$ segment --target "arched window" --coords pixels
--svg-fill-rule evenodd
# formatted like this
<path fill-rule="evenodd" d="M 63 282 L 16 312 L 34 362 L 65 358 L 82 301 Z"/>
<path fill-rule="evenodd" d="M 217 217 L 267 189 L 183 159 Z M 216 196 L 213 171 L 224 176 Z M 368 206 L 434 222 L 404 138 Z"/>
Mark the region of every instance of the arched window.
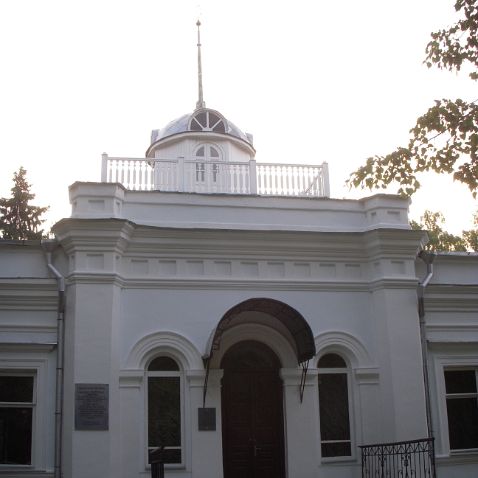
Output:
<path fill-rule="evenodd" d="M 225 121 L 216 113 L 212 111 L 208 110 L 201 110 L 193 116 L 190 122 L 190 130 L 195 131 L 204 131 L 221 133 L 225 133 L 226 129 L 225 125 Z"/>
<path fill-rule="evenodd" d="M 221 154 L 219 148 L 215 145 L 206 143 L 198 147 L 195 152 L 196 168 L 196 182 L 204 183 L 210 174 L 210 180 L 214 183 L 218 182 L 219 170 L 219 165 L 217 162 L 221 160 Z"/>
<path fill-rule="evenodd" d="M 339 355 L 335 353 L 328 353 L 320 358 L 318 362 L 319 411 L 320 417 L 321 450 L 322 458 L 343 457 L 348 457 L 352 455 L 351 432 L 349 385 L 349 369 L 344 359 Z"/>
<path fill-rule="evenodd" d="M 183 421 L 182 402 L 182 373 L 178 364 L 175 360 L 167 356 L 158 356 L 151 361 L 147 369 L 147 396 L 148 452 L 159 447 L 164 447 L 163 454 L 165 464 L 183 464 L 183 438 L 182 425 Z"/>

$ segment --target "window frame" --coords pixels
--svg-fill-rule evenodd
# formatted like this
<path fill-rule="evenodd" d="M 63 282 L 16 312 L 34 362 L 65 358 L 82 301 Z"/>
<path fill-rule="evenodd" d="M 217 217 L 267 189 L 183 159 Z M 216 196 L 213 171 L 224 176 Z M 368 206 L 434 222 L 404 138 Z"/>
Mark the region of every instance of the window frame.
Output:
<path fill-rule="evenodd" d="M 459 460 L 459 456 L 466 457 L 476 457 L 478 454 L 478 450 L 473 449 L 461 450 L 456 450 L 450 449 L 447 407 L 446 403 L 445 370 L 453 370 L 478 369 L 478 357 L 475 344 L 463 344 L 458 348 L 450 343 L 446 346 L 440 345 L 436 346 L 436 351 L 432 349 L 433 366 L 435 386 L 435 390 L 434 403 L 436 407 L 434 410 L 436 422 L 437 454 L 442 457 L 454 457 Z"/>
<path fill-rule="evenodd" d="M 317 382 L 318 410 L 318 415 L 319 451 L 322 463 L 352 461 L 356 459 L 355 443 L 354 414 L 354 407 L 352 387 L 352 370 L 347 357 L 343 354 L 334 350 L 327 350 L 318 357 L 317 362 Z M 321 420 L 320 407 L 320 394 L 319 385 L 320 375 L 325 375 L 328 374 L 342 374 L 346 376 L 347 392 L 348 419 L 349 425 L 349 440 L 322 440 L 320 425 Z M 322 443 L 350 443 L 350 455 L 322 456 Z M 320 360 L 327 355 L 332 355 L 332 354 L 340 357 L 345 362 L 345 367 L 319 367 Z"/>
<path fill-rule="evenodd" d="M 0 402 L 0 408 L 27 408 L 32 410 L 31 417 L 30 451 L 30 463 L 24 464 L 18 463 L 0 463 L 0 473 L 4 470 L 35 469 L 37 464 L 36 456 L 37 436 L 37 424 L 38 404 L 37 400 L 38 378 L 38 374 L 36 370 L 27 369 L 5 368 L 0 368 L 0 376 L 15 377 L 31 377 L 33 382 L 32 385 L 32 402 Z"/>
<path fill-rule="evenodd" d="M 164 463 L 165 469 L 184 469 L 186 466 L 185 443 L 186 439 L 185 434 L 185 382 L 184 378 L 185 376 L 181 361 L 172 355 L 160 352 L 151 357 L 146 364 L 144 375 L 144 388 L 145 418 L 144 422 L 145 450 L 145 464 L 147 469 L 151 468 L 149 461 L 149 451 L 156 448 L 149 446 L 149 402 L 148 398 L 149 392 L 149 377 L 179 377 L 180 409 L 180 436 L 181 434 L 180 445 L 181 459 L 180 463 Z M 178 371 L 149 371 L 148 369 L 151 363 L 158 357 L 166 357 L 174 360 L 178 367 Z"/>
<path fill-rule="evenodd" d="M 193 158 L 195 165 L 195 170 L 194 174 L 196 184 L 203 185 L 208 185 L 210 184 L 215 185 L 220 182 L 221 174 L 221 168 L 219 163 L 224 162 L 224 153 L 217 143 L 203 142 L 196 145 L 194 149 Z M 204 155 L 198 155 L 197 153 L 202 147 L 204 151 Z M 213 156 L 211 153 L 211 149 L 213 149 L 217 152 L 217 156 Z"/>
<path fill-rule="evenodd" d="M 448 400 L 464 398 L 474 398 L 478 409 L 478 366 L 445 366 L 443 369 L 444 395 L 446 416 L 446 427 L 448 442 L 448 449 L 450 454 L 478 454 L 478 446 L 473 448 L 451 448 L 450 439 L 450 430 L 448 412 Z M 462 371 L 473 371 L 475 378 L 475 392 L 457 393 L 447 393 L 446 388 L 446 383 L 445 372 L 460 372 Z"/>
<path fill-rule="evenodd" d="M 192 116 L 189 122 L 188 130 L 192 132 L 212 132 L 220 134 L 226 134 L 227 130 L 228 130 L 226 120 L 218 112 L 207 109 L 201 109 Z M 197 119 L 202 115 L 205 115 L 205 125 Z M 217 119 L 213 124 L 211 120 L 211 115 L 217 117 Z M 220 130 L 215 130 L 218 126 Z"/>

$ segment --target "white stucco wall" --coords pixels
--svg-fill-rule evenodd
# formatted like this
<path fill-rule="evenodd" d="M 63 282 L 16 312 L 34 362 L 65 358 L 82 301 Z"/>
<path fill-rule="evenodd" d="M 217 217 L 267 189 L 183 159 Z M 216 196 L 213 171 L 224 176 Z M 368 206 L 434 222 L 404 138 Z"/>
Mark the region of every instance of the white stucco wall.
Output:
<path fill-rule="evenodd" d="M 426 436 L 425 399 L 422 373 L 416 287 L 425 270 L 415 258 L 424 235 L 408 228 L 406 199 L 379 195 L 359 201 L 246 197 L 128 191 L 116 184 L 76 183 L 69 189 L 73 208 L 72 218 L 60 221 L 54 228 L 59 244 L 53 261 L 67 279 L 65 392 L 63 456 L 65 477 L 147 476 L 144 367 L 148 359 L 162 351 L 175 357 L 183 370 L 184 466 L 173 472 L 178 477 L 222 477 L 221 384 L 220 356 L 234 341 L 255 338 L 269 344 L 282 361 L 281 375 L 284 386 L 286 462 L 289 477 L 360 477 L 359 454 L 355 447 L 361 444 L 422 438 Z M 43 439 L 36 449 L 34 469 L 51 474 L 53 457 L 53 401 L 48 391 L 54 389 L 56 301 L 56 281 L 49 275 L 40 245 L 0 244 L 0 330 L 1 334 L 0 369 L 31 361 L 39 376 L 38 418 Z M 425 293 L 425 301 L 433 418 L 440 466 L 457 477 L 473 476 L 475 455 L 451 456 L 447 447 L 447 427 L 443 401 L 443 368 L 453 362 L 478 367 L 477 281 L 477 257 L 450 255 L 436 258 L 434 276 Z M 224 334 L 222 346 L 212 362 L 206 404 L 217 409 L 217 431 L 199 432 L 196 411 L 201 406 L 205 372 L 203 361 L 211 331 L 230 308 L 246 300 L 259 297 L 278 300 L 298 311 L 310 326 L 318 355 L 311 361 L 301 405 L 299 398 L 300 374 L 289 339 L 267 325 L 247 321 Z M 354 454 L 349 460 L 321 460 L 316 359 L 328 351 L 342 354 L 350 368 L 352 439 Z M 74 423 L 74 386 L 79 383 L 109 384 L 109 429 L 105 431 L 76 431 Z"/>

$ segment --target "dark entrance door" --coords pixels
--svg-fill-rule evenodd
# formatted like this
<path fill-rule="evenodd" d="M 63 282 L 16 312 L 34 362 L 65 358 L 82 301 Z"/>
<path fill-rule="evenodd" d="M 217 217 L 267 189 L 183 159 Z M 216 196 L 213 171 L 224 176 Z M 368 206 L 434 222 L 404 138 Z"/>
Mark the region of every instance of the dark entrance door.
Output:
<path fill-rule="evenodd" d="M 245 341 L 234 345 L 226 353 L 221 363 L 224 373 L 222 384 L 222 422 L 224 478 L 284 478 L 284 454 L 282 382 L 279 376 L 280 362 L 272 350 L 261 342 Z"/>

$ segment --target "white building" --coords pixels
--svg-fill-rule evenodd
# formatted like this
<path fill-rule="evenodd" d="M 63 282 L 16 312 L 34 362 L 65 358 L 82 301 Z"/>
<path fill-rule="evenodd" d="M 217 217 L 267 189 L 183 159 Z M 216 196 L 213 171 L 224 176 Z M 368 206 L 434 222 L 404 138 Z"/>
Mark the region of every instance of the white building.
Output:
<path fill-rule="evenodd" d="M 361 477 L 360 445 L 406 441 L 435 436 L 438 476 L 476 477 L 478 472 L 478 256 L 473 254 L 439 254 L 428 268 L 417 255 L 423 247 L 424 233 L 409 228 L 407 199 L 381 194 L 359 200 L 329 199 L 327 166 L 256 165 L 252 139 L 217 111 L 205 108 L 201 92 L 196 110 L 154 133 L 144 159 L 103 158 L 102 182 L 70 185 L 71 216 L 54 225 L 55 240 L 43 243 L 0 241 L 0 477 L 132 478 L 149 476 L 148 450 L 163 445 L 167 476 L 182 478 L 318 478 Z"/>

